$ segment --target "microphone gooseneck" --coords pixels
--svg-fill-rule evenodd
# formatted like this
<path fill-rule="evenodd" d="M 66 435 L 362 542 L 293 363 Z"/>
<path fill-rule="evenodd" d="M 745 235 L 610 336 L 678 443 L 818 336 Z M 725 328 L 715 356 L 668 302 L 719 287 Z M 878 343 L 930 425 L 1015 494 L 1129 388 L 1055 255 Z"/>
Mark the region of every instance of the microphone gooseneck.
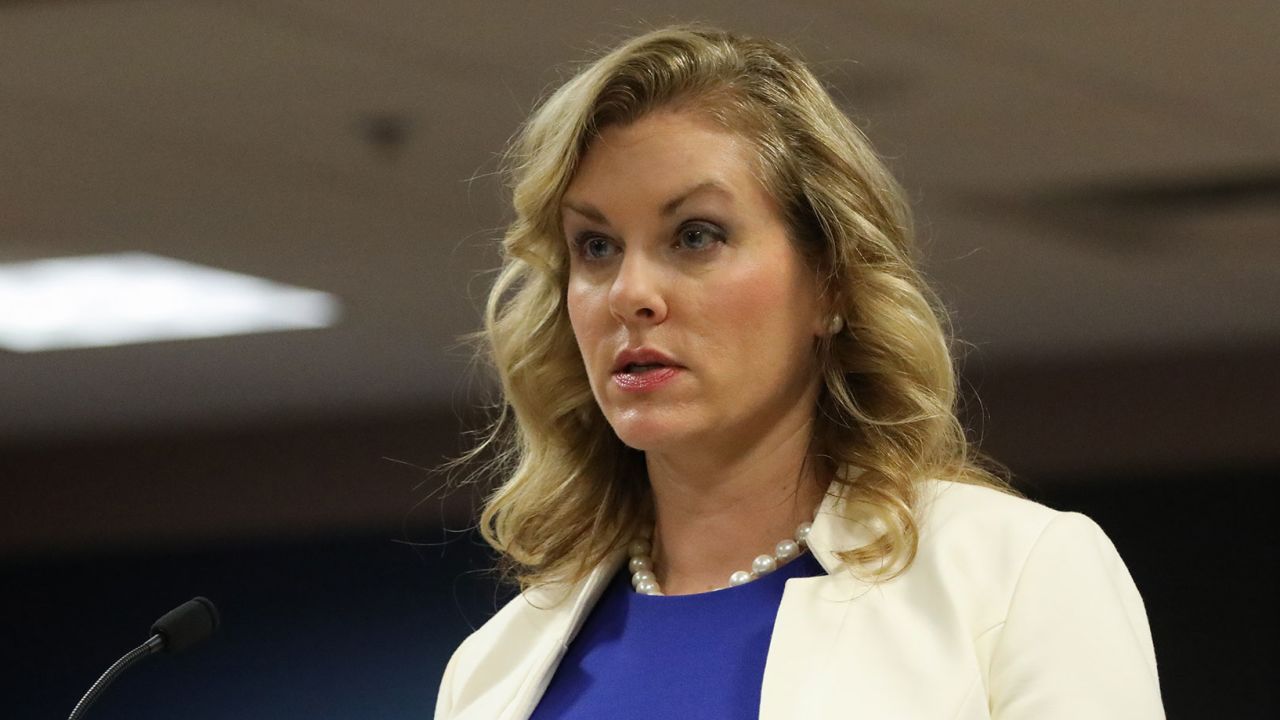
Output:
<path fill-rule="evenodd" d="M 210 637 L 220 625 L 220 616 L 214 604 L 206 598 L 198 596 L 165 614 L 152 625 L 150 638 L 141 645 L 127 653 L 110 666 L 93 684 L 72 710 L 68 720 L 78 720 L 118 676 L 144 658 L 158 652 L 174 653 L 182 651 Z"/>
<path fill-rule="evenodd" d="M 93 684 L 77 704 L 69 716 L 69 720 L 77 720 L 82 717 L 84 712 L 94 703 L 102 692 L 108 686 L 123 672 L 144 658 L 160 650 L 164 643 L 161 637 L 154 635 L 143 644 L 132 650 L 120 658 L 107 669 Z"/>

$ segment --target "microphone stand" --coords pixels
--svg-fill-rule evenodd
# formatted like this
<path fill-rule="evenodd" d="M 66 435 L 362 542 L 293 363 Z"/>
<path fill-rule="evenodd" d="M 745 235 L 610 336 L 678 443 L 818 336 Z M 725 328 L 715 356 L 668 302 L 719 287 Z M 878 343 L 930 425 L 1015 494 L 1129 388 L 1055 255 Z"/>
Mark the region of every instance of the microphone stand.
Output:
<path fill-rule="evenodd" d="M 141 645 L 127 653 L 110 666 L 93 684 L 73 709 L 68 720 L 79 720 L 83 714 L 97 699 L 100 694 L 122 673 L 144 658 L 161 650 L 164 645 L 164 638 L 157 633 Z"/>

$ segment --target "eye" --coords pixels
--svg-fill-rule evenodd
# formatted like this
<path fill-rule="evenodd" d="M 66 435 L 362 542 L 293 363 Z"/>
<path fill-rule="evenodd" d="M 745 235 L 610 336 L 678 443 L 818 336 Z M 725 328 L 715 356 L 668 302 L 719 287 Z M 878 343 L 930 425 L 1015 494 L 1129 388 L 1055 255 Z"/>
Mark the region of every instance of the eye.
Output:
<path fill-rule="evenodd" d="M 578 256 L 586 260 L 601 260 L 609 257 L 617 251 L 616 246 L 608 239 L 600 235 L 582 234 L 574 238 L 574 247 Z"/>
<path fill-rule="evenodd" d="M 686 224 L 678 231 L 677 244 L 681 249 L 696 250 L 703 250 L 715 243 L 724 241 L 724 233 L 716 227 L 703 222 Z"/>

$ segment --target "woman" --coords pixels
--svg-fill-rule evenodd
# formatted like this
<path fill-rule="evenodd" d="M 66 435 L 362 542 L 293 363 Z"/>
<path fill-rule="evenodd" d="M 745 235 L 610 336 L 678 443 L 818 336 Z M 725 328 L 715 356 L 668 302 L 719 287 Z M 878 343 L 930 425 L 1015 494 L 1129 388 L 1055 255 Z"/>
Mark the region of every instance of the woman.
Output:
<path fill-rule="evenodd" d="M 442 680 L 436 718 L 823 717 L 898 718 L 1149 718 L 1162 716 L 1153 649 L 1141 599 L 1112 545 L 1091 520 L 1019 499 L 974 460 L 956 416 L 953 367 L 936 303 L 914 266 L 908 214 L 899 189 L 861 136 L 801 62 L 775 44 L 700 29 L 672 28 L 634 38 L 580 72 L 539 107 L 517 138 L 510 159 L 516 217 L 505 238 L 505 262 L 487 308 L 486 335 L 508 410 L 490 435 L 502 481 L 484 508 L 481 528 L 525 590 L 457 650 Z"/>

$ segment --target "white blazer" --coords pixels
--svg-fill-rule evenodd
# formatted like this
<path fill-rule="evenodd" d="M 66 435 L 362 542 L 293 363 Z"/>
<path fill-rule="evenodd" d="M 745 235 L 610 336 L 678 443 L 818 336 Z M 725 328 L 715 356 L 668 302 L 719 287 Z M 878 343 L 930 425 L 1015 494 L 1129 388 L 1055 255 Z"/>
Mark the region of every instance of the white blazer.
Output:
<path fill-rule="evenodd" d="M 813 524 L 809 547 L 828 575 L 787 580 L 763 674 L 760 719 L 823 718 L 986 720 L 1141 720 L 1164 717 L 1151 635 L 1140 595 L 1113 545 L 1093 521 L 982 487 L 945 482 L 922 484 L 919 552 L 912 566 L 896 579 L 878 584 L 861 582 L 834 553 L 865 542 L 865 527 L 844 518 L 842 502 L 828 495 Z M 436 720 L 523 720 L 532 714 L 572 639 L 625 557 L 620 551 L 579 583 L 533 589 L 512 600 L 458 648 L 444 672 L 436 709 Z"/>

